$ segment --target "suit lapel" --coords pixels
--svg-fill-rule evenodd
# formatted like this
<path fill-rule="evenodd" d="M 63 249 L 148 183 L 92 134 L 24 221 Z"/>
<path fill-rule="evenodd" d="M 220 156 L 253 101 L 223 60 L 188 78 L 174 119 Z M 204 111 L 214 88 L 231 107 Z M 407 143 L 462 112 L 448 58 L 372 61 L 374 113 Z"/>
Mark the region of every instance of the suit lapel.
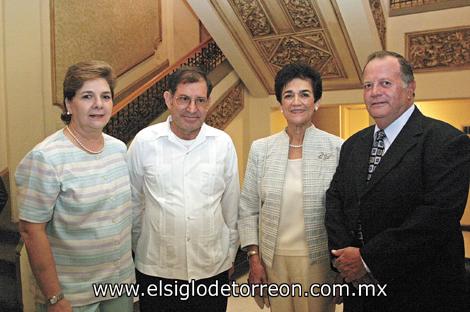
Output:
<path fill-rule="evenodd" d="M 413 146 L 417 144 L 418 138 L 423 133 L 422 124 L 422 115 L 416 107 L 414 111 L 407 122 L 385 154 L 374 172 L 370 181 L 366 183 L 364 178 L 364 183 L 366 186 L 360 196 L 361 197 L 365 195 L 369 191 L 374 188 L 374 186 L 396 166 L 397 166 L 405 155 Z M 373 144 L 371 140 L 369 144 Z"/>
<path fill-rule="evenodd" d="M 352 152 L 352 159 L 351 164 L 355 169 L 354 175 L 355 179 L 356 192 L 359 199 L 366 186 L 366 182 L 368 167 L 368 163 L 371 147 L 372 149 L 372 143 L 374 130 L 374 126 L 371 126 L 361 135 L 359 139 Z"/>

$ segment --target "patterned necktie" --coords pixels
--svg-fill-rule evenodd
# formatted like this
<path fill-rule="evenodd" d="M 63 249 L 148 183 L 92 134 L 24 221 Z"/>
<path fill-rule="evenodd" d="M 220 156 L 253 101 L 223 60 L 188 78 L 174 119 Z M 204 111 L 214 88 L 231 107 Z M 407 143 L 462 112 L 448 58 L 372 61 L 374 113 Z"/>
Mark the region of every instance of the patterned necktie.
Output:
<path fill-rule="evenodd" d="M 386 136 L 383 128 L 376 133 L 376 137 L 373 143 L 373 144 L 370 155 L 369 162 L 367 180 L 368 182 L 371 178 L 372 174 L 375 170 L 381 159 L 384 153 L 384 139 Z"/>

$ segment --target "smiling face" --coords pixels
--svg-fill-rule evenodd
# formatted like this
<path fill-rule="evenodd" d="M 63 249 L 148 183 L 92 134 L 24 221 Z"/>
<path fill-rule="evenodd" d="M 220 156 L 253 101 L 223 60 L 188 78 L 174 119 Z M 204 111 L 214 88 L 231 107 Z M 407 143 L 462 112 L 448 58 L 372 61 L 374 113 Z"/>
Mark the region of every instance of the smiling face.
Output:
<path fill-rule="evenodd" d="M 82 87 L 77 90 L 73 98 L 65 101 L 67 109 L 72 115 L 70 126 L 80 133 L 83 134 L 88 132 L 97 130 L 101 131 L 110 119 L 113 105 L 112 94 L 107 81 L 103 78 L 98 78 L 96 79 L 88 80 L 84 82 Z"/>
<path fill-rule="evenodd" d="M 190 83 L 179 83 L 174 94 L 168 91 L 164 93 L 165 102 L 172 117 L 172 121 L 170 125 L 172 132 L 181 139 L 190 140 L 196 138 L 206 117 L 209 105 L 209 101 L 207 97 L 208 91 L 206 82 L 202 79 L 198 81 Z"/>
<path fill-rule="evenodd" d="M 314 103 L 314 94 L 310 80 L 295 78 L 286 84 L 282 91 L 281 98 L 281 107 L 283 114 L 286 119 L 289 126 L 303 126 L 311 123 L 311 122 L 315 106 L 319 103 Z"/>
<path fill-rule="evenodd" d="M 403 82 L 400 69 L 400 65 L 397 59 L 391 56 L 385 56 L 387 57 L 374 59 L 367 64 L 363 75 L 364 101 L 370 115 L 375 121 L 379 128 L 384 129 L 394 121 L 413 104 L 413 96 L 416 85 L 415 81 L 412 81 L 407 85 Z"/>

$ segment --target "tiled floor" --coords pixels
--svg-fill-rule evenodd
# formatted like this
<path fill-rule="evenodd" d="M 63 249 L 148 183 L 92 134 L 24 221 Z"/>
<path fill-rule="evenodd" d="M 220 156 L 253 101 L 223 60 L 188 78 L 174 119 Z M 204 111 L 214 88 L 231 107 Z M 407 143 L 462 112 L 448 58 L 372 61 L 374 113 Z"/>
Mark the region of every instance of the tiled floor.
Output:
<path fill-rule="evenodd" d="M 228 303 L 227 312 L 255 312 L 262 311 L 260 312 L 266 311 L 266 312 L 270 311 L 268 308 L 260 309 L 255 302 L 253 298 L 249 297 L 250 298 L 236 297 L 229 297 Z M 247 275 L 245 275 L 237 279 L 237 283 L 246 283 Z M 342 305 L 338 305 L 340 306 L 336 306 L 336 312 L 342 312 L 343 310 Z"/>

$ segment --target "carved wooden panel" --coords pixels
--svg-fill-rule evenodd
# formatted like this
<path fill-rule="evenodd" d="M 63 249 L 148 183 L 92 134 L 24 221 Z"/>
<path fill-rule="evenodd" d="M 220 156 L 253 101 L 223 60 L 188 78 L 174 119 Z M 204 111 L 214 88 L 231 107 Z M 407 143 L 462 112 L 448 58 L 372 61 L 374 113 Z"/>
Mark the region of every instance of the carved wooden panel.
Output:
<path fill-rule="evenodd" d="M 470 68 L 470 26 L 462 27 L 421 32 L 405 33 L 406 53 L 407 59 L 413 64 L 415 72 L 424 71 L 431 71 L 454 70 Z"/>
<path fill-rule="evenodd" d="M 432 4 L 434 4 L 440 2 L 448 2 L 448 0 L 390 0 L 390 8 L 395 9 L 399 8 L 412 7 L 426 6 Z"/>
<path fill-rule="evenodd" d="M 273 34 L 274 32 L 272 25 L 268 17 L 266 12 L 261 4 L 258 0 L 233 0 L 232 3 L 243 23 L 249 31 L 253 37 L 266 35 Z"/>
<path fill-rule="evenodd" d="M 323 78 L 337 78 L 344 77 L 344 74 L 336 62 L 336 60 L 326 40 L 325 35 L 322 31 L 312 33 L 306 33 L 302 35 L 282 37 L 276 40 L 275 46 L 270 49 L 271 53 L 267 53 L 269 50 L 265 48 L 263 40 L 258 41 L 261 48 L 265 51 L 267 59 L 274 73 L 281 69 L 284 65 L 295 62 L 301 62 L 309 64 L 321 72 Z M 269 45 L 273 45 L 274 40 L 268 39 Z"/>
<path fill-rule="evenodd" d="M 228 91 L 222 100 L 212 106 L 209 111 L 206 119 L 206 123 L 211 126 L 220 129 L 224 129 L 238 114 L 242 110 L 244 106 L 243 97 L 243 88 L 241 83 L 240 83 Z"/>
<path fill-rule="evenodd" d="M 432 11 L 447 9 L 461 7 L 470 5 L 470 0 L 390 0 L 390 10 L 389 12 L 390 16 L 396 16 L 401 15 L 421 13 L 425 12 Z"/>
<path fill-rule="evenodd" d="M 337 55 L 328 32 L 323 22 L 319 11 L 312 0 L 235 0 L 229 0 L 230 4 L 236 13 L 240 21 L 248 31 L 258 51 L 274 77 L 281 67 L 289 63 L 298 62 L 308 63 L 317 69 L 325 79 L 338 78 L 348 78 Z M 282 17 L 276 16 L 268 12 L 281 13 Z"/>
<path fill-rule="evenodd" d="M 382 46 L 382 47 L 385 51 L 386 48 L 386 27 L 384 14 L 382 6 L 380 0 L 369 0 L 370 7 L 372 12 L 373 16 L 379 35 Z"/>
<path fill-rule="evenodd" d="M 288 15 L 289 19 L 296 30 L 311 29 L 321 29 L 322 27 L 320 22 L 320 18 L 313 5 L 310 1 L 289 0 L 285 0 L 280 2 L 283 7 Z"/>

